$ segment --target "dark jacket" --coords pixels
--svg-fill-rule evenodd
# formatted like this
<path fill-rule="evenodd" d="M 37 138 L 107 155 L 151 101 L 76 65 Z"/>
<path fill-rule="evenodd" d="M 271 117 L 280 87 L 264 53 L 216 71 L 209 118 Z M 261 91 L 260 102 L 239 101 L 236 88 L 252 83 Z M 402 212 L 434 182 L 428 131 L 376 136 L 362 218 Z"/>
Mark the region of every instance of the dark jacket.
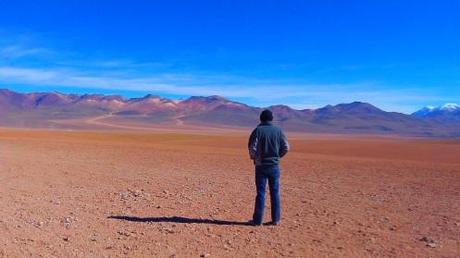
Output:
<path fill-rule="evenodd" d="M 262 122 L 252 132 L 248 142 L 248 147 L 250 158 L 254 160 L 254 164 L 257 166 L 262 165 L 275 165 L 279 164 L 280 158 L 287 154 L 289 150 L 289 145 L 286 137 L 280 128 L 274 125 L 269 122 Z"/>

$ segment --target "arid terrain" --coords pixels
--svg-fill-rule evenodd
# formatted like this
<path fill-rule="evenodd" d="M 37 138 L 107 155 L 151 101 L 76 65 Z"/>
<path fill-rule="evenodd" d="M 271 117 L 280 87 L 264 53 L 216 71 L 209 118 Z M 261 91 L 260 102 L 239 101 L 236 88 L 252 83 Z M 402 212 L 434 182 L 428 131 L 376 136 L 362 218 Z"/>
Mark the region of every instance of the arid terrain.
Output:
<path fill-rule="evenodd" d="M 282 163 L 282 225 L 254 227 L 244 224 L 251 217 L 255 192 L 253 168 L 246 150 L 247 132 L 222 130 L 212 133 L 203 130 L 176 132 L 147 131 L 129 132 L 51 131 L 8 129 L 0 129 L 0 257 L 282 257 L 460 257 L 460 142 L 453 140 L 431 140 L 388 137 L 333 136 L 314 134 L 288 134 L 293 149 Z M 264 221 L 270 221 L 268 209 Z"/>

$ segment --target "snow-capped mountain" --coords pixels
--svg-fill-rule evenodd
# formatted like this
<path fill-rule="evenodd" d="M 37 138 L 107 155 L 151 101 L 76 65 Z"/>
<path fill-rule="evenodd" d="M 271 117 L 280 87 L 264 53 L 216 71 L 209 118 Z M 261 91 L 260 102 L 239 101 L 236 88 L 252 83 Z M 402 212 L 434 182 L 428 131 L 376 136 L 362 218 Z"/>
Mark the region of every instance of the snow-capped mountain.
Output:
<path fill-rule="evenodd" d="M 437 107 L 429 106 L 423 108 L 413 113 L 412 115 L 421 118 L 431 118 L 446 122 L 453 121 L 460 121 L 460 105 L 453 103 L 447 103 L 445 104 Z"/>
<path fill-rule="evenodd" d="M 420 117 L 424 117 L 428 115 L 436 109 L 436 107 L 432 106 L 427 106 L 417 111 L 412 114 L 414 116 Z"/>
<path fill-rule="evenodd" d="M 448 103 L 440 107 L 441 110 L 450 111 L 459 111 L 460 109 L 460 105 L 453 103 Z"/>

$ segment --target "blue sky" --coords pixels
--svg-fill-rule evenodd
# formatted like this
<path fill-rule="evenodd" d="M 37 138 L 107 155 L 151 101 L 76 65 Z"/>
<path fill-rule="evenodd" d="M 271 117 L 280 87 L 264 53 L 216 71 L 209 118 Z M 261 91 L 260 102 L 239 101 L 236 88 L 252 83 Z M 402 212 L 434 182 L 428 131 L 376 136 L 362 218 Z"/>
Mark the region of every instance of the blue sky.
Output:
<path fill-rule="evenodd" d="M 355 101 L 367 101 L 385 110 L 409 113 L 426 105 L 437 105 L 447 102 L 460 102 L 460 1 L 327 1 L 140 1 L 38 1 L 2 0 L 0 4 L 0 87 L 21 91 L 58 91 L 62 92 L 120 94 L 128 97 L 139 96 L 150 93 L 172 98 L 185 98 L 192 95 L 220 95 L 256 106 L 286 104 L 296 108 L 313 108 L 331 104 Z"/>

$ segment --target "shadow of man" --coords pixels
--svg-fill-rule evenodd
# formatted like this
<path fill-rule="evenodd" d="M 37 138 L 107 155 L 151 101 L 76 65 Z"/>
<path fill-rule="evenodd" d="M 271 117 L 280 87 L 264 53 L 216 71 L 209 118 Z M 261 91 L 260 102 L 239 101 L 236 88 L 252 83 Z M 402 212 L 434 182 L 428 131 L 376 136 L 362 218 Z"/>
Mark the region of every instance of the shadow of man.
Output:
<path fill-rule="evenodd" d="M 125 216 L 109 216 L 108 219 L 112 219 L 123 220 L 133 222 L 147 223 L 151 223 L 168 222 L 173 223 L 196 224 L 203 224 L 226 225 L 238 225 L 247 226 L 252 225 L 247 222 L 229 221 L 224 220 L 206 219 L 189 218 L 176 216 L 168 217 L 147 217 Z"/>

